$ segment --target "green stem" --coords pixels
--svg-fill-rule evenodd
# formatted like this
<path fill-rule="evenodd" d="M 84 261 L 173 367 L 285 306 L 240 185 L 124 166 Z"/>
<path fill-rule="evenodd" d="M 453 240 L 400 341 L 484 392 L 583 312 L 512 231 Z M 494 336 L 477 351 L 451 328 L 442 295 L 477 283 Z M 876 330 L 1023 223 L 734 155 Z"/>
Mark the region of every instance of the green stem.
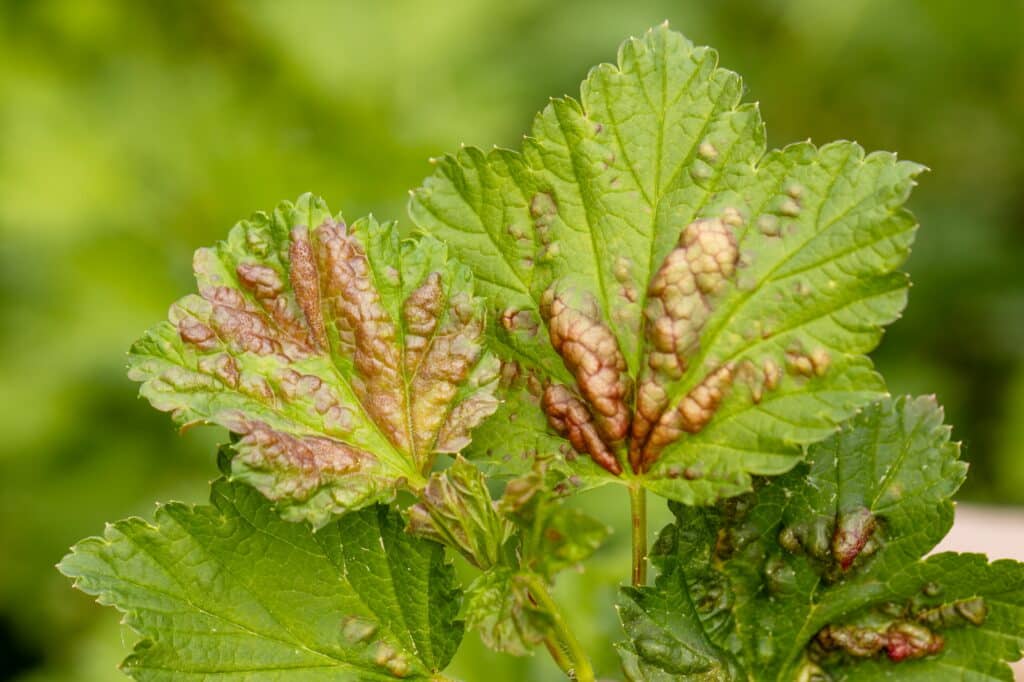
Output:
<path fill-rule="evenodd" d="M 574 668 L 572 661 L 569 659 L 560 643 L 551 636 L 544 638 L 544 643 L 553 660 L 564 673 L 571 678 L 574 673 L 572 672 Z"/>
<path fill-rule="evenodd" d="M 533 573 L 522 573 L 518 575 L 523 581 L 536 603 L 551 616 L 555 632 L 561 642 L 565 647 L 563 658 L 567 656 L 570 667 L 566 672 L 570 679 L 579 682 L 595 682 L 595 676 L 588 657 L 566 621 L 560 609 L 551 596 L 543 578 Z M 556 656 L 556 662 L 561 665 L 561 661 Z"/>
<path fill-rule="evenodd" d="M 629 488 L 631 511 L 632 568 L 632 585 L 637 586 L 645 586 L 647 582 L 647 507 L 646 490 L 637 484 Z"/>

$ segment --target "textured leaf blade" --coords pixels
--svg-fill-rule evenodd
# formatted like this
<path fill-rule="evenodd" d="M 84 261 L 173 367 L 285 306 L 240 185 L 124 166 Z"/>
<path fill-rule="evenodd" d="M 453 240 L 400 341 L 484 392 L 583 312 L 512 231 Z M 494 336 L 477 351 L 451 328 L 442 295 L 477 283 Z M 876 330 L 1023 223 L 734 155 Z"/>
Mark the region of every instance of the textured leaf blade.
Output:
<path fill-rule="evenodd" d="M 481 281 L 481 291 L 497 306 L 492 333 L 504 362 L 542 386 L 563 385 L 578 393 L 574 419 L 553 418 L 552 426 L 601 464 L 612 452 L 619 465 L 601 465 L 614 475 L 628 458 L 649 489 L 685 503 L 701 503 L 749 489 L 751 474 L 781 474 L 799 461 L 802 446 L 824 438 L 859 406 L 883 396 L 884 386 L 864 355 L 878 343 L 882 326 L 897 318 L 905 302 L 906 278 L 895 272 L 908 253 L 916 224 L 902 206 L 922 167 L 842 141 L 818 148 L 806 143 L 766 153 L 764 130 L 757 107 L 741 103 L 740 77 L 717 66 L 717 54 L 663 27 L 622 45 L 617 64 L 596 66 L 581 87 L 581 99 L 556 99 L 538 115 L 521 152 L 465 150 L 439 161 L 437 171 L 413 196 L 409 211 L 420 229 L 445 240 Z M 608 377 L 595 377 L 580 369 L 597 362 L 570 359 L 544 301 L 567 288 L 593 296 L 593 304 L 561 301 L 577 311 L 575 329 L 598 339 L 602 327 L 614 338 L 612 352 L 599 339 L 587 348 L 592 357 L 623 368 L 627 394 Z M 621 402 L 633 415 L 626 439 L 602 426 L 602 399 Z M 530 391 L 517 390 L 513 401 L 544 406 Z"/>
<path fill-rule="evenodd" d="M 175 503 L 159 508 L 153 525 L 136 518 L 110 525 L 103 537 L 84 540 L 58 566 L 64 574 L 74 579 L 77 587 L 125 613 L 127 624 L 144 637 L 124 664 L 124 670 L 139 680 L 209 679 L 209 675 L 238 680 L 427 679 L 447 664 L 461 639 L 462 625 L 456 618 L 460 595 L 440 546 L 407 536 L 401 518 L 381 506 L 352 513 L 314 533 L 306 526 L 281 520 L 263 496 L 245 485 L 215 482 L 210 506 L 191 507 Z"/>
<path fill-rule="evenodd" d="M 196 253 L 194 265 L 199 292 L 173 305 L 169 321 L 155 327 L 131 348 L 129 376 L 142 383 L 141 394 L 181 424 L 214 423 L 240 435 L 232 468 L 233 476 L 251 483 L 276 502 L 287 517 L 323 524 L 334 514 L 391 498 L 398 486 L 421 483 L 437 452 L 454 452 L 467 445 L 470 430 L 496 408 L 497 361 L 483 351 L 483 306 L 474 295 L 470 271 L 448 260 L 445 246 L 433 239 L 401 243 L 395 228 L 366 218 L 347 225 L 320 200 L 306 194 L 295 204 L 284 202 L 271 215 L 259 214 L 234 226 L 225 241 Z"/>
<path fill-rule="evenodd" d="M 759 483 L 754 492 L 703 510 L 676 506 L 677 522 L 663 531 L 651 558 L 663 569 L 655 588 L 641 589 L 642 596 L 673 603 L 677 625 L 667 632 L 694 647 L 711 645 L 719 651 L 719 665 L 735 659 L 754 680 L 829 679 L 1013 679 L 1006 662 L 1019 659 L 1024 641 L 1024 565 L 1010 561 L 989 562 L 981 555 L 944 553 L 921 560 L 949 530 L 953 517 L 952 497 L 967 471 L 932 398 L 880 402 L 853 419 L 837 435 L 810 448 L 806 462 L 785 475 Z M 634 642 L 623 646 L 636 657 Z"/>

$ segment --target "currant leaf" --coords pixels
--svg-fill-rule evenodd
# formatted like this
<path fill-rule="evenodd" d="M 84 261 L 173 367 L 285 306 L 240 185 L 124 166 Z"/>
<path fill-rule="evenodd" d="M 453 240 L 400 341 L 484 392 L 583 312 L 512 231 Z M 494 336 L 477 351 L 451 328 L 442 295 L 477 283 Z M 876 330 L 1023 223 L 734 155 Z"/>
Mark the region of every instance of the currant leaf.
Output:
<path fill-rule="evenodd" d="M 454 255 L 470 266 L 495 313 L 489 330 L 511 381 L 505 399 L 547 413 L 546 436 L 558 435 L 582 456 L 572 466 L 586 485 L 637 477 L 654 492 L 690 505 L 749 490 L 752 476 L 784 473 L 799 461 L 803 447 L 826 437 L 859 407 L 883 396 L 885 387 L 865 355 L 878 344 L 882 327 L 898 317 L 905 303 L 907 278 L 896 271 L 908 254 L 917 223 L 903 205 L 922 167 L 845 141 L 818 147 L 806 142 L 766 152 L 764 127 L 757 106 L 741 103 L 743 85 L 738 75 L 717 66 L 717 54 L 662 26 L 623 44 L 616 63 L 596 66 L 582 85 L 580 99 L 555 99 L 538 115 L 521 151 L 466 149 L 438 160 L 436 173 L 414 192 L 409 211 L 420 231 L 446 241 Z M 468 450 L 467 454 L 500 467 L 546 439 L 539 436 Z M 541 427 L 537 419 L 514 428 Z"/>
<path fill-rule="evenodd" d="M 306 194 L 295 203 L 283 202 L 270 215 L 259 213 L 233 227 L 226 240 L 197 252 L 193 263 L 199 292 L 172 305 L 168 321 L 151 329 L 131 350 L 129 376 L 142 383 L 141 394 L 183 426 L 206 422 L 226 427 L 238 437 L 231 477 L 248 482 L 275 501 L 285 517 L 321 525 L 337 514 L 391 498 L 400 486 L 421 487 L 438 452 L 458 452 L 468 443 L 470 430 L 496 409 L 497 360 L 484 350 L 484 310 L 467 269 L 448 259 L 446 247 L 437 240 L 401 241 L 393 224 L 380 225 L 371 217 L 348 225 L 319 199 Z"/>
<path fill-rule="evenodd" d="M 760 481 L 753 492 L 704 509 L 672 505 L 678 520 L 663 531 L 651 555 L 661 572 L 654 588 L 624 588 L 620 609 L 629 639 L 620 649 L 632 679 L 807 681 L 905 679 L 1013 680 L 1007 662 L 1019 659 L 1024 639 L 1024 564 L 1005 560 L 989 563 L 983 555 L 944 553 L 922 559 L 946 534 L 954 521 L 951 498 L 967 472 L 934 398 L 903 399 L 874 404 L 849 422 L 837 435 L 810 448 L 806 462 L 783 476 Z"/>
<path fill-rule="evenodd" d="M 82 590 L 125 613 L 125 622 L 143 637 L 121 667 L 136 680 L 200 680 L 209 678 L 262 681 L 435 679 L 434 674 L 446 666 L 462 638 L 463 625 L 457 618 L 461 596 L 440 545 L 408 536 L 400 515 L 380 506 L 351 513 L 313 533 L 309 526 L 281 520 L 267 499 L 248 486 L 221 480 L 213 485 L 210 507 L 174 503 L 158 508 L 154 524 L 135 518 L 109 525 L 104 536 L 81 541 L 57 567 Z"/>

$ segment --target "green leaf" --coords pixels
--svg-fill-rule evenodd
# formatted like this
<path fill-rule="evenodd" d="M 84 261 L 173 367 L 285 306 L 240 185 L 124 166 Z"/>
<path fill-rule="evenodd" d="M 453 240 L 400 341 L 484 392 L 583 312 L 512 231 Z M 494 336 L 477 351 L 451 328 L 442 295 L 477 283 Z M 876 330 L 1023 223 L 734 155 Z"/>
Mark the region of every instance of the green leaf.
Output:
<path fill-rule="evenodd" d="M 717 66 L 717 54 L 662 26 L 622 45 L 617 63 L 596 66 L 582 85 L 580 100 L 555 99 L 538 115 L 521 151 L 466 149 L 437 161 L 437 170 L 412 197 L 409 212 L 420 230 L 445 241 L 455 255 L 473 269 L 479 288 L 495 310 L 491 332 L 504 363 L 509 403 L 547 412 L 547 434 L 472 447 L 468 454 L 500 468 L 534 446 L 555 451 L 550 432 L 562 434 L 583 457 L 571 464 L 585 485 L 638 476 L 651 491 L 691 505 L 748 490 L 752 475 L 785 473 L 801 458 L 802 446 L 826 438 L 838 423 L 885 391 L 865 354 L 878 344 L 882 326 L 897 318 L 904 305 L 908 280 L 896 271 L 908 253 L 917 224 L 903 206 L 922 167 L 845 141 L 817 147 L 807 142 L 768 152 L 758 107 L 741 103 L 741 78 Z M 544 427 L 537 418 L 509 426 L 506 413 L 491 419 L 502 430 Z"/>
<path fill-rule="evenodd" d="M 483 474 L 465 459 L 459 456 L 450 468 L 432 475 L 423 492 L 421 501 L 408 510 L 409 521 L 408 528 L 410 532 L 449 546 L 458 551 L 477 568 L 485 571 L 500 562 L 502 546 L 514 530 L 509 521 L 500 517 L 494 506 Z"/>
<path fill-rule="evenodd" d="M 432 475 L 418 503 L 410 508 L 408 529 L 412 533 L 437 541 L 458 551 L 483 573 L 467 588 L 463 615 L 469 627 L 478 631 L 484 644 L 495 650 L 523 656 L 549 635 L 557 616 L 535 593 L 540 590 L 546 591 L 558 572 L 579 565 L 597 550 L 611 532 L 608 527 L 577 509 L 566 506 L 559 492 L 553 491 L 544 460 L 536 460 L 532 472 L 509 482 L 500 501 L 493 503 L 484 475 L 471 463 L 459 456 L 450 468 Z"/>
<path fill-rule="evenodd" d="M 504 565 L 490 569 L 479 576 L 467 589 L 462 615 L 468 628 L 477 630 L 484 644 L 493 650 L 519 656 L 526 655 L 549 635 L 554 624 L 551 614 L 535 603 L 530 594 L 526 574 L 510 566 Z"/>
<path fill-rule="evenodd" d="M 631 640 L 622 646 L 626 666 L 637 680 L 665 679 L 680 659 L 692 666 L 675 679 L 837 680 L 932 679 L 1013 680 L 1006 662 L 1020 658 L 1024 635 L 1024 564 L 1005 560 L 990 563 L 981 555 L 944 553 L 921 559 L 946 535 L 954 519 L 951 498 L 967 471 L 933 398 L 903 399 L 875 404 L 850 421 L 839 434 L 810 448 L 806 462 L 784 476 L 758 482 L 754 492 L 706 509 L 673 507 L 678 520 L 663 531 L 651 556 L 661 570 L 655 588 L 625 589 L 620 610 Z M 655 655 L 673 641 L 672 658 Z M 660 645 L 645 649 L 645 640 Z"/>
<path fill-rule="evenodd" d="M 462 624 L 456 617 L 461 597 L 440 546 L 405 534 L 401 517 L 382 506 L 351 513 L 313 533 L 308 526 L 282 521 L 266 499 L 247 486 L 221 481 L 214 483 L 210 506 L 190 507 L 176 502 L 159 508 L 153 525 L 135 517 L 109 526 L 103 536 L 81 541 L 59 565 L 61 572 L 75 580 L 76 587 L 125 613 L 125 622 L 144 637 L 124 663 L 124 670 L 138 680 L 232 679 L 243 680 L 352 680 L 427 679 L 447 665 L 462 637 Z"/>
<path fill-rule="evenodd" d="M 470 430 L 496 409 L 497 360 L 483 351 L 484 304 L 473 295 L 472 276 L 466 268 L 448 260 L 446 247 L 436 240 L 400 241 L 395 226 L 364 218 L 350 225 L 331 215 L 324 201 L 306 194 L 294 204 L 284 202 L 270 215 L 259 213 L 233 227 L 226 240 L 195 252 L 194 267 L 199 294 L 185 297 L 172 306 L 169 320 L 150 330 L 130 351 L 130 377 L 142 383 L 141 394 L 183 426 L 199 423 L 218 424 L 239 435 L 231 476 L 252 484 L 277 503 L 284 517 L 324 525 L 332 515 L 391 498 L 399 486 L 421 487 L 437 452 L 457 452 L 468 443 Z"/>
<path fill-rule="evenodd" d="M 588 558 L 604 543 L 611 531 L 609 527 L 578 509 L 567 505 L 563 497 L 565 489 L 559 486 L 551 487 L 545 460 L 539 460 L 529 474 L 510 481 L 498 506 L 500 511 L 515 521 L 519 528 L 519 542 L 517 554 L 521 566 L 551 582 L 559 572 L 579 565 Z"/>

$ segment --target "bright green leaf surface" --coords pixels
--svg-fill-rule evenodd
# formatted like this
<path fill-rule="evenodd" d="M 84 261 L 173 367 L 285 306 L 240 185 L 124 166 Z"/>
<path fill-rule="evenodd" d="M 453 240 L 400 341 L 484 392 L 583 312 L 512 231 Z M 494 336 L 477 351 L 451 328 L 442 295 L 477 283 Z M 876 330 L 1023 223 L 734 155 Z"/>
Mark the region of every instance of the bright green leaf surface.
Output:
<path fill-rule="evenodd" d="M 497 360 L 483 352 L 483 304 L 474 296 L 470 271 L 448 260 L 446 247 L 436 240 L 400 241 L 395 227 L 364 218 L 349 225 L 331 215 L 323 201 L 306 194 L 295 204 L 284 202 L 270 215 L 259 213 L 233 227 L 225 241 L 197 252 L 193 263 L 200 294 L 184 297 L 171 308 L 170 320 L 152 329 L 132 348 L 130 377 L 142 382 L 142 395 L 181 424 L 214 423 L 240 435 L 232 476 L 250 483 L 277 502 L 286 518 L 324 524 L 331 515 L 389 499 L 402 484 L 420 485 L 437 452 L 456 452 L 466 445 L 471 428 L 496 409 Z"/>
<path fill-rule="evenodd" d="M 954 519 L 951 498 L 967 470 L 932 397 L 877 403 L 852 420 L 839 434 L 811 448 L 806 462 L 787 475 L 761 482 L 752 493 L 721 503 L 713 509 L 674 508 L 678 521 L 663 531 L 652 556 L 662 571 L 655 588 L 625 588 L 619 611 L 631 640 L 622 646 L 624 664 L 632 679 L 755 680 L 1012 680 L 1006 661 L 1019 659 L 1024 629 L 1024 565 L 1006 560 L 989 563 L 982 555 L 946 553 L 920 559 L 946 535 Z M 840 644 L 843 637 L 859 638 L 860 652 Z M 906 632 L 920 638 L 908 644 Z"/>
<path fill-rule="evenodd" d="M 802 445 L 821 440 L 858 407 L 882 396 L 884 385 L 865 356 L 879 341 L 882 326 L 898 318 L 905 301 L 907 279 L 896 271 L 908 254 L 916 224 L 903 205 L 922 167 L 842 141 L 817 148 L 807 142 L 768 152 L 758 107 L 740 103 L 743 87 L 738 75 L 717 67 L 717 54 L 663 27 L 622 45 L 617 64 L 596 66 L 582 86 L 580 100 L 555 99 L 538 115 L 521 151 L 466 149 L 438 161 L 437 171 L 414 195 L 409 210 L 420 230 L 444 240 L 456 256 L 472 267 L 480 289 L 496 309 L 492 329 L 499 352 L 507 362 L 511 401 L 537 410 L 540 384 L 576 384 L 597 423 L 603 418 L 593 396 L 621 402 L 632 415 L 631 431 L 625 440 L 605 428 L 604 440 L 624 467 L 629 450 L 640 463 L 633 466 L 649 489 L 676 500 L 697 504 L 749 489 L 752 474 L 779 474 L 798 462 Z M 544 293 L 575 307 L 591 330 L 608 329 L 618 350 L 603 349 L 576 367 L 558 357 Z M 473 447 L 473 454 L 496 464 L 516 460 L 524 449 L 539 445 L 551 449 L 547 435 Z M 626 380 L 613 385 L 584 375 L 598 360 L 602 367 L 621 367 Z M 582 456 L 578 462 L 585 483 L 612 478 Z M 535 420 L 497 427 L 505 431 L 542 426 Z M 599 334 L 574 339 L 586 346 Z"/>
<path fill-rule="evenodd" d="M 305 525 L 282 521 L 265 498 L 247 486 L 219 481 L 213 485 L 212 506 L 191 507 L 176 503 L 159 508 L 154 525 L 136 518 L 110 525 L 103 536 L 80 542 L 58 567 L 84 591 L 125 612 L 127 624 L 144 637 L 123 666 L 137 680 L 348 680 L 426 679 L 447 665 L 461 638 L 463 626 L 456 619 L 460 596 L 440 546 L 407 536 L 400 517 L 380 506 L 352 513 L 314 533 Z"/>

